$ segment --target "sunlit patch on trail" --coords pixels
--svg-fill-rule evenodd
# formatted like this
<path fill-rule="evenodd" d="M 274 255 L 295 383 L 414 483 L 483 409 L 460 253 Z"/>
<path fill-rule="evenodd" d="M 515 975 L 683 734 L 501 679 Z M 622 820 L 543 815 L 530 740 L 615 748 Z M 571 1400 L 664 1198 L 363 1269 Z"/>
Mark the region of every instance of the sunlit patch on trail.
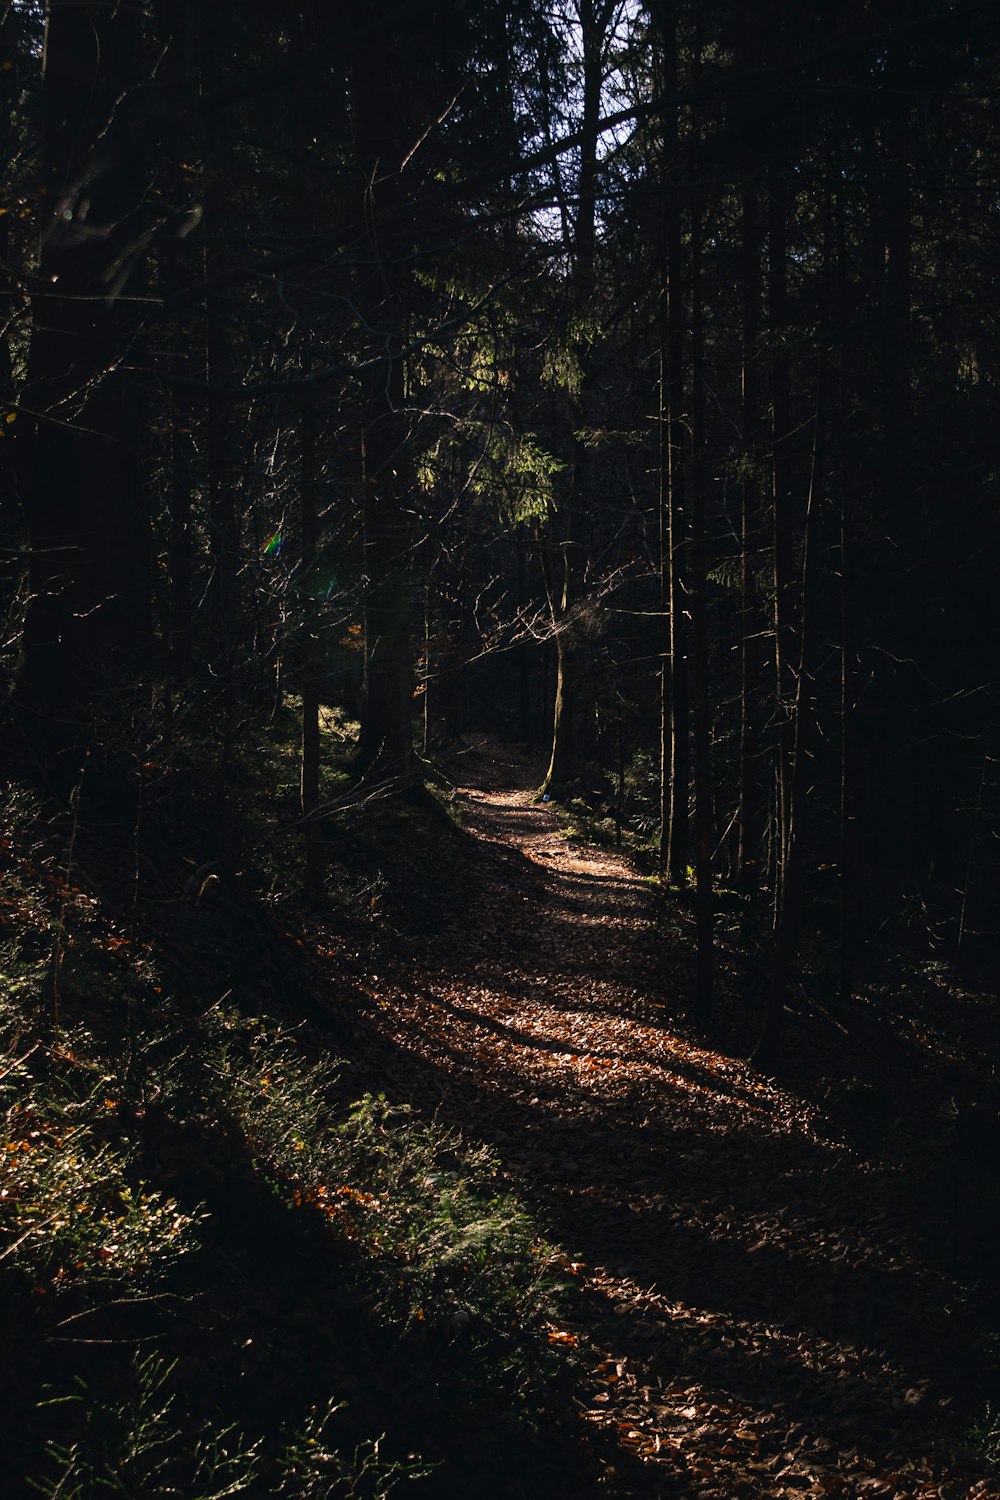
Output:
<path fill-rule="evenodd" d="M 633 1020 L 545 1006 L 484 986 L 467 986 L 459 993 L 427 988 L 418 996 L 398 994 L 393 1001 L 395 1039 L 428 1059 L 447 1057 L 448 1068 L 463 1068 L 489 1085 L 490 1078 L 514 1079 L 558 1075 L 569 1103 L 573 1094 L 624 1098 L 643 1087 L 651 1105 L 669 1113 L 680 1107 L 695 1110 L 707 1128 L 726 1129 L 751 1124 L 758 1129 L 794 1131 L 820 1142 L 816 1112 L 787 1090 L 759 1077 L 743 1062 L 692 1044 L 660 1028 L 641 1025 Z"/>
<path fill-rule="evenodd" d="M 664 1468 L 696 1494 L 755 1497 L 761 1495 L 910 1496 L 925 1500 L 938 1496 L 932 1462 L 922 1451 L 919 1410 L 935 1400 L 925 1381 L 914 1384 L 905 1369 L 882 1355 L 781 1325 L 737 1320 L 729 1312 L 684 1304 L 601 1267 L 585 1268 L 586 1289 L 598 1302 L 588 1322 L 594 1334 L 568 1329 L 587 1368 L 579 1417 L 614 1439 L 627 1453 Z M 862 1431 L 875 1413 L 884 1421 L 912 1429 L 892 1456 L 875 1457 L 858 1444 L 844 1450 L 840 1429 Z"/>
<path fill-rule="evenodd" d="M 366 984 L 371 1023 L 393 1044 L 392 1061 L 407 1089 L 494 1146 L 509 1177 L 546 1222 L 554 1269 L 569 1273 L 575 1297 L 546 1330 L 549 1344 L 576 1370 L 579 1417 L 606 1455 L 609 1490 L 638 1494 L 634 1464 L 649 1465 L 654 1491 L 717 1500 L 790 1496 L 935 1500 L 960 1494 L 943 1479 L 951 1461 L 928 1448 L 927 1433 L 944 1431 L 941 1402 L 929 1379 L 962 1345 L 909 1228 L 904 1183 L 888 1157 L 865 1159 L 827 1124 L 820 1106 L 686 1030 L 684 1016 L 691 971 L 682 926 L 655 930 L 648 887 L 613 850 L 580 848 L 562 837 L 551 815 L 523 785 L 514 791 L 465 791 L 465 831 L 479 842 L 460 913 L 410 982 Z M 996 1492 L 973 1484 L 961 1500 L 994 1500 Z"/>

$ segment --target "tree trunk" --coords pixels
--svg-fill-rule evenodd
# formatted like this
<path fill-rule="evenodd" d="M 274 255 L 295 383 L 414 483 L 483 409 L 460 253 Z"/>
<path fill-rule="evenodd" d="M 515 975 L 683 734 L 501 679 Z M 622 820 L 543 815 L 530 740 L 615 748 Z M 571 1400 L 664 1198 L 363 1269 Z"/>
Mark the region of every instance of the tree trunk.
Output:
<path fill-rule="evenodd" d="M 358 771 L 368 778 L 404 789 L 419 778 L 413 744 L 412 578 L 408 567 L 410 534 L 402 493 L 400 449 L 405 441 L 396 415 L 402 399 L 401 361 L 397 353 L 379 364 L 386 385 L 367 384 L 367 426 L 363 440 L 364 466 L 364 604 L 365 670 Z"/>
<path fill-rule="evenodd" d="M 411 480 L 411 440 L 405 411 L 404 314 L 411 277 L 410 262 L 415 231 L 401 179 L 403 157 L 412 143 L 406 136 L 407 49 L 405 28 L 379 50 L 360 40 L 351 71 L 351 96 L 356 158 L 369 264 L 356 291 L 364 325 L 378 334 L 363 381 L 363 490 L 365 675 L 357 771 L 363 778 L 400 790 L 419 780 L 412 725 L 414 681 L 412 629 L 413 595 L 408 490 Z"/>
<path fill-rule="evenodd" d="M 19 476 L 30 548 L 29 591 L 18 697 L 31 736 L 60 763 L 49 763 L 58 785 L 73 786 L 94 724 L 136 701 L 148 687 L 152 654 L 149 526 L 141 470 L 141 437 L 145 423 L 145 390 L 133 369 L 141 335 L 141 285 L 133 215 L 140 211 L 148 183 L 146 158 L 151 132 L 132 116 L 130 87 L 145 39 L 139 10 L 55 5 L 47 16 L 42 89 L 43 173 L 51 214 L 43 233 L 22 419 L 17 425 Z"/>
<path fill-rule="evenodd" d="M 761 886 L 765 800 L 761 771 L 761 702 L 764 685 L 763 620 L 757 601 L 757 565 L 762 544 L 759 478 L 757 469 L 760 417 L 758 378 L 760 327 L 761 240 L 758 219 L 757 187 L 747 184 L 742 193 L 743 238 L 742 243 L 742 447 L 740 597 L 740 694 L 741 702 L 738 883 L 740 892 L 752 902 Z"/>
<path fill-rule="evenodd" d="M 661 232 L 658 245 L 659 283 L 657 302 L 659 334 L 657 396 L 657 484 L 658 574 L 662 648 L 659 676 L 659 809 L 658 864 L 662 875 L 668 871 L 672 772 L 671 719 L 672 696 L 670 642 L 670 611 L 669 494 L 668 475 L 670 438 L 669 433 L 667 318 L 668 296 L 665 241 Z"/>
<path fill-rule="evenodd" d="M 711 1020 L 714 1002 L 714 957 L 713 953 L 714 899 L 712 883 L 713 804 L 711 756 L 711 721 L 708 682 L 708 650 L 705 509 L 705 464 L 704 315 L 702 284 L 702 206 L 698 202 L 692 208 L 691 263 L 692 458 L 690 558 L 691 662 L 691 722 L 693 730 L 695 815 L 695 902 L 697 941 L 696 1014 L 703 1025 Z"/>
<path fill-rule="evenodd" d="M 594 492 L 594 458 L 585 433 L 590 423 L 591 354 L 581 341 L 575 351 L 580 365 L 578 392 L 571 406 L 574 434 L 571 482 L 563 511 L 563 542 L 561 550 L 561 581 L 557 590 L 547 585 L 556 643 L 556 681 L 550 762 L 540 790 L 559 796 L 576 789 L 579 781 L 594 782 L 593 731 L 587 717 L 590 700 L 586 681 L 594 644 L 580 639 L 579 620 L 575 619 L 577 572 L 576 559 L 582 515 Z M 582 142 L 576 213 L 573 222 L 573 303 L 578 321 L 585 322 L 592 314 L 596 256 L 596 203 L 598 160 L 598 122 L 601 114 L 602 50 L 613 7 L 607 0 L 577 0 L 583 57 Z"/>
<path fill-rule="evenodd" d="M 668 621 L 668 667 L 665 674 L 660 769 L 669 772 L 669 788 L 663 799 L 666 829 L 661 828 L 661 848 L 669 882 L 679 887 L 687 884 L 689 840 L 689 710 L 686 611 L 687 520 L 684 490 L 684 274 L 682 220 L 678 172 L 680 149 L 678 91 L 679 24 L 677 0 L 658 0 L 650 9 L 659 34 L 665 107 L 663 117 L 661 208 L 666 255 L 666 362 L 665 383 L 661 367 L 661 465 L 665 456 L 666 503 L 661 499 L 661 518 L 665 508 L 666 602 Z"/>
<path fill-rule="evenodd" d="M 303 821 L 304 847 L 304 891 L 308 898 L 317 899 L 322 893 L 325 862 L 325 850 L 320 811 L 320 730 L 319 725 L 321 660 L 318 613 L 312 594 L 318 551 L 317 441 L 318 416 L 314 394 L 308 392 L 303 399 L 300 414 L 300 579 L 304 602 L 301 704 L 300 810 Z"/>
<path fill-rule="evenodd" d="M 772 528 L 773 610 L 776 724 L 776 834 L 775 927 L 780 919 L 780 899 L 789 836 L 794 718 L 793 703 L 795 688 L 792 672 L 793 628 L 793 526 L 791 510 L 791 478 L 788 328 L 787 243 L 788 189 L 777 171 L 769 182 L 768 237 L 768 309 L 771 345 L 772 423 Z"/>
<path fill-rule="evenodd" d="M 806 506 L 801 581 L 801 611 L 798 659 L 792 712 L 791 763 L 785 806 L 786 823 L 782 857 L 779 869 L 771 972 L 764 1025 L 751 1059 L 757 1067 L 767 1068 L 773 1062 L 800 935 L 802 896 L 803 829 L 806 821 L 807 776 L 815 733 L 814 668 L 817 605 L 816 550 L 819 511 L 826 482 L 826 431 L 829 418 L 829 357 L 831 222 L 831 201 L 828 189 L 825 203 L 818 339 L 818 361 L 813 451 Z"/>
<path fill-rule="evenodd" d="M 205 315 L 205 376 L 209 387 L 206 408 L 206 440 L 208 479 L 207 514 L 210 571 L 207 592 L 209 663 L 221 692 L 223 717 L 229 729 L 236 716 L 241 696 L 239 560 L 242 524 L 240 501 L 244 449 L 236 422 L 246 420 L 222 391 L 237 384 L 235 282 L 239 265 L 231 245 L 211 242 L 234 234 L 234 199 L 229 187 L 228 144 L 216 137 L 210 158 L 204 218 L 209 239 L 204 255 Z M 221 80 L 232 57 L 228 21 L 223 7 L 208 5 L 199 13 L 202 86 Z"/>
<path fill-rule="evenodd" d="M 559 797 L 575 789 L 575 779 L 582 761 L 580 724 L 582 663 L 579 649 L 574 637 L 575 624 L 569 617 L 570 590 L 572 586 L 572 565 L 567 556 L 571 544 L 565 542 L 560 550 L 560 580 L 555 579 L 550 544 L 542 537 L 541 544 L 542 569 L 556 651 L 552 731 L 549 764 L 539 791 Z"/>
<path fill-rule="evenodd" d="M 167 570 L 169 591 L 168 615 L 167 670 L 171 693 L 182 687 L 190 671 L 192 651 L 192 572 L 193 566 L 192 503 L 192 441 L 190 430 L 192 415 L 189 404 L 175 395 L 170 400 L 170 486 Z"/>
<path fill-rule="evenodd" d="M 857 830 L 857 740 L 860 687 L 855 590 L 855 496 L 856 482 L 854 456 L 856 438 L 850 410 L 850 368 L 847 341 L 843 342 L 839 359 L 839 456 L 841 503 L 840 532 L 841 642 L 840 712 L 841 716 L 839 849 L 840 857 L 840 900 L 839 993 L 841 1000 L 850 1000 L 853 990 L 857 921 L 859 858 Z M 837 324 L 842 329 L 849 327 L 846 210 L 844 191 L 838 191 L 836 200 Z"/>
<path fill-rule="evenodd" d="M 206 312 L 206 377 L 210 386 L 207 403 L 206 434 L 208 477 L 207 511 L 210 575 L 207 596 L 210 663 L 222 690 L 226 717 L 233 717 L 241 694 L 238 642 L 240 600 L 238 575 L 241 523 L 238 501 L 242 466 L 236 443 L 235 413 L 231 401 L 210 387 L 233 385 L 235 366 L 227 277 L 231 269 L 226 251 L 213 249 L 206 253 L 206 281 L 209 289 Z M 217 227 L 226 222 L 226 211 L 217 192 L 212 192 L 206 217 Z"/>

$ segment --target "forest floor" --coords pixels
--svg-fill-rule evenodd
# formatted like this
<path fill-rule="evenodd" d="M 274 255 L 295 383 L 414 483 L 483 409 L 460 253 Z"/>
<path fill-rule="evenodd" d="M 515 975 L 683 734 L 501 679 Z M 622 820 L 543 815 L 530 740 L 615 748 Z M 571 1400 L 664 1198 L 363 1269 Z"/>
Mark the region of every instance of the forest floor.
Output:
<path fill-rule="evenodd" d="M 565 1352 L 581 1441 L 597 1456 L 605 1495 L 725 1497 L 880 1496 L 932 1500 L 987 1500 L 1000 1490 L 956 1433 L 984 1405 L 982 1327 L 960 1272 L 996 1252 L 982 1170 L 950 1155 L 923 1080 L 832 1026 L 822 1067 L 786 1067 L 779 1083 L 702 1040 L 685 1019 L 691 966 L 682 905 L 670 909 L 624 854 L 568 838 L 556 812 L 533 799 L 539 769 L 515 751 L 480 740 L 462 757 L 452 801 L 468 840 L 458 870 L 442 845 L 441 867 L 400 873 L 445 912 L 435 933 L 404 946 L 374 974 L 359 970 L 352 1002 L 369 1064 L 390 1090 L 494 1146 L 520 1196 L 537 1210 L 580 1292 L 548 1338 Z M 722 965 L 722 1029 L 730 1041 L 748 1026 L 725 960 Z M 871 1078 L 837 1094 L 828 1080 L 857 1073 L 859 1057 Z M 785 1047 L 798 1046 L 794 1017 Z"/>
<path fill-rule="evenodd" d="M 806 936 L 804 973 L 786 1019 L 774 1078 L 747 1064 L 761 1012 L 738 901 L 718 891 L 718 1002 L 710 1031 L 692 1023 L 694 917 L 686 894 L 661 888 L 574 810 L 535 801 L 542 767 L 516 747 L 469 737 L 448 762 L 447 810 L 427 799 L 374 798 L 329 818 L 325 899 L 303 902 L 292 846 L 298 791 L 293 717 L 239 767 L 220 817 L 151 814 L 142 854 L 92 803 L 78 827 L 15 788 L 0 809 L 0 1287 L 0 1396 L 9 1431 L 0 1495 L 168 1494 L 341 1495 L 378 1500 L 399 1488 L 431 1500 L 737 1500 L 880 1496 L 888 1500 L 1000 1500 L 1000 1110 L 996 1088 L 998 995 L 959 979 L 924 939 L 886 928 L 861 957 L 853 1001 L 839 1008 L 819 982 L 834 956 L 818 929 Z M 347 783 L 331 733 L 331 807 Z"/>

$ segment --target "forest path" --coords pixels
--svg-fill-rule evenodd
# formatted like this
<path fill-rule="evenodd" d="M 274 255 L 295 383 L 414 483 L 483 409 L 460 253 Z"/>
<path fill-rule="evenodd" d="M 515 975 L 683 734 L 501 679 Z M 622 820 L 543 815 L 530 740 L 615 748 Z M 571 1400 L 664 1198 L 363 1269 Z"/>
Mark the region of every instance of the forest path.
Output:
<path fill-rule="evenodd" d="M 1000 1492 L 957 1473 L 940 1442 L 961 1359 L 940 1280 L 923 1265 L 913 1226 L 928 1210 L 905 1173 L 886 1160 L 863 1158 L 833 1137 L 815 1108 L 739 1060 L 698 1044 L 682 1018 L 687 962 L 657 933 L 649 887 L 622 855 L 566 839 L 550 809 L 533 801 L 538 769 L 487 744 L 468 756 L 458 798 L 464 826 L 480 847 L 465 889 L 466 909 L 417 961 L 409 983 L 385 985 L 371 1016 L 399 1049 L 400 1082 L 416 1098 L 491 1143 L 563 1248 L 559 1258 L 581 1289 L 573 1310 L 550 1336 L 580 1362 L 579 1409 L 606 1457 L 608 1492 L 616 1495 L 909 1497 L 913 1500 L 967 1500 Z"/>

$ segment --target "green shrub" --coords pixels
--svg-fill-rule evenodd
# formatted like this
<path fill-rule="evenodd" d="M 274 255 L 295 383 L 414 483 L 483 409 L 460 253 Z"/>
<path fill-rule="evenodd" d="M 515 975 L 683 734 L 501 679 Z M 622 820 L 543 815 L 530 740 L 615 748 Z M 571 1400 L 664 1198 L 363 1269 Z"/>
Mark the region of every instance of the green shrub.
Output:
<path fill-rule="evenodd" d="M 0 1108 L 4 1124 L 0 1151 L 0 1255 L 22 1266 L 34 1279 L 58 1286 L 134 1278 L 153 1279 L 193 1244 L 196 1216 L 181 1212 L 176 1202 L 138 1181 L 125 1151 L 101 1139 L 119 1106 L 110 1078 L 74 1059 L 33 1077 L 28 1058 L 8 1055 L 0 1065 Z"/>
<path fill-rule="evenodd" d="M 69 1427 L 76 1435 L 69 1441 L 48 1439 L 42 1473 L 27 1483 L 47 1500 L 90 1500 L 99 1494 L 129 1500 L 161 1500 L 182 1495 L 187 1500 L 219 1500 L 243 1494 L 268 1495 L 285 1500 L 385 1500 L 400 1483 L 423 1477 L 431 1471 L 412 1455 L 398 1462 L 382 1456 L 380 1438 L 338 1448 L 335 1417 L 343 1407 L 332 1401 L 320 1412 L 313 1409 L 299 1429 L 282 1429 L 269 1451 L 264 1438 L 249 1439 L 235 1424 L 221 1425 L 204 1414 L 193 1419 L 173 1386 L 174 1365 L 153 1353 L 133 1359 L 124 1396 L 98 1394 L 79 1377 L 68 1395 L 50 1397 L 39 1410 L 56 1414 L 61 1431 Z"/>
<path fill-rule="evenodd" d="M 979 1462 L 994 1474 L 1000 1473 L 1000 1411 L 996 1410 L 990 1403 L 986 1403 L 983 1414 L 971 1427 L 968 1434 L 968 1446 Z"/>
<path fill-rule="evenodd" d="M 306 1062 L 293 1034 L 257 1021 L 238 1027 L 217 1010 L 213 1024 L 217 1041 L 207 1063 L 217 1091 L 216 1113 L 241 1131 L 258 1164 L 293 1208 L 319 1213 L 337 1238 L 351 1246 L 358 1277 L 383 1320 L 409 1331 L 434 1329 L 488 1353 L 491 1365 L 519 1379 L 545 1356 L 541 1324 L 552 1309 L 556 1286 L 542 1268 L 550 1252 L 517 1200 L 499 1185 L 499 1164 L 487 1148 L 469 1146 L 458 1133 L 418 1120 L 409 1108 L 369 1094 L 345 1107 L 336 1064 Z"/>
<path fill-rule="evenodd" d="M 32 1488 L 49 1500 L 91 1500 L 97 1494 L 147 1500 L 183 1495 L 192 1500 L 219 1500 L 251 1491 L 260 1465 L 260 1442 L 250 1443 L 233 1427 L 218 1429 L 206 1420 L 192 1433 L 179 1424 L 176 1393 L 170 1388 L 174 1366 L 153 1353 L 135 1360 L 128 1394 L 119 1399 L 96 1394 L 79 1377 L 71 1394 L 50 1399 L 42 1408 L 58 1411 L 60 1427 L 75 1426 L 79 1436 L 67 1443 L 50 1439 L 46 1445 L 47 1468 L 39 1478 L 28 1480 Z"/>
<path fill-rule="evenodd" d="M 301 1430 L 289 1435 L 279 1460 L 279 1481 L 272 1494 L 280 1500 L 359 1500 L 385 1500 L 400 1483 L 424 1477 L 432 1470 L 412 1455 L 401 1461 L 392 1461 L 381 1456 L 381 1439 L 364 1440 L 347 1455 L 335 1446 L 334 1418 L 343 1407 L 331 1401 L 322 1414 L 312 1411 Z"/>

